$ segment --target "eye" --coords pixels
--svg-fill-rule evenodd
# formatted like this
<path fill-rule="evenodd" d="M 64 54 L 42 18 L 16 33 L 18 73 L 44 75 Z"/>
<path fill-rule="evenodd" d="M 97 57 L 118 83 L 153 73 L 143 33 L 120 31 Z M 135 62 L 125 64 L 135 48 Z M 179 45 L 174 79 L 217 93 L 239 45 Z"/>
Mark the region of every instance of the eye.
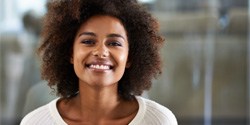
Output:
<path fill-rule="evenodd" d="M 82 40 L 81 43 L 89 45 L 91 45 L 95 44 L 95 41 L 93 40 Z"/>
<path fill-rule="evenodd" d="M 108 45 L 113 46 L 122 46 L 122 44 L 120 42 L 116 41 L 112 41 L 108 43 Z"/>

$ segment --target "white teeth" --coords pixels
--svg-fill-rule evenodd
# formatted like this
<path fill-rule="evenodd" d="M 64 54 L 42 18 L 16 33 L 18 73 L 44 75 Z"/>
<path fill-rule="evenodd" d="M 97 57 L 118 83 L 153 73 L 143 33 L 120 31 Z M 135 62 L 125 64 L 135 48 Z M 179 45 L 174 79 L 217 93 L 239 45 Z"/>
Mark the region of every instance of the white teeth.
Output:
<path fill-rule="evenodd" d="M 110 67 L 106 65 L 90 65 L 90 68 L 99 69 L 104 69 L 105 70 L 110 69 Z"/>

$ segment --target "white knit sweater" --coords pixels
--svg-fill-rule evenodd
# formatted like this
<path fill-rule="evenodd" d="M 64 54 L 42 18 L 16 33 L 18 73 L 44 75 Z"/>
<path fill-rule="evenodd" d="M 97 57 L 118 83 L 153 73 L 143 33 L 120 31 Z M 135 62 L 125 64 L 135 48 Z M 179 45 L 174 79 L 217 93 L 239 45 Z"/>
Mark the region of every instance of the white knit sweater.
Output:
<path fill-rule="evenodd" d="M 163 106 L 153 101 L 144 98 L 139 96 L 136 96 L 139 105 L 139 109 L 136 115 L 133 120 L 128 124 L 131 125 L 177 125 L 177 121 L 174 115 L 170 110 Z M 58 111 L 56 104 L 59 99 L 60 98 L 58 98 L 43 106 L 33 111 L 25 116 L 21 122 L 21 125 L 67 125 L 67 123 L 63 120 Z"/>

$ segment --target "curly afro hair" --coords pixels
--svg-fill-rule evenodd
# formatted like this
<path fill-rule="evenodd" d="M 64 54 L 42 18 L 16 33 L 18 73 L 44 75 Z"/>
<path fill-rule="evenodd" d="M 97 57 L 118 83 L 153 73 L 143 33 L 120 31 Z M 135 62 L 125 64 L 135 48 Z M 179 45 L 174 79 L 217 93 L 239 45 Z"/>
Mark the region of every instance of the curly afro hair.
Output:
<path fill-rule="evenodd" d="M 70 62 L 70 58 L 72 53 L 74 38 L 81 24 L 87 21 L 91 17 L 95 15 L 109 15 L 118 18 L 123 24 L 127 32 L 129 44 L 129 56 L 128 58 L 131 63 L 130 67 L 125 69 L 125 73 L 119 81 L 118 84 L 118 88 L 119 96 L 125 99 L 129 100 L 135 95 L 141 95 L 144 90 L 148 90 L 151 86 L 153 79 L 161 73 L 161 60 L 159 50 L 163 43 L 164 39 L 159 34 L 157 22 L 147 10 L 135 0 L 54 0 L 47 3 L 48 11 L 44 18 L 44 24 L 42 32 L 42 38 L 41 44 L 38 50 L 42 63 L 41 69 L 43 79 L 47 80 L 50 87 L 55 86 L 57 87 L 57 94 L 64 98 L 69 98 L 79 91 L 78 77 L 76 75 L 74 71 L 73 66 Z"/>

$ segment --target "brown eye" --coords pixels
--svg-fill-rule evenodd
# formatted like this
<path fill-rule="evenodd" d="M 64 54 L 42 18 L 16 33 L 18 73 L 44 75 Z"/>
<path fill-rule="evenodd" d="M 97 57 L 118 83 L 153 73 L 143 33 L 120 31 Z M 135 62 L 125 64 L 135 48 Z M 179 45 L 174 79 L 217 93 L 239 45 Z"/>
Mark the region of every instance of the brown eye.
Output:
<path fill-rule="evenodd" d="M 116 41 L 111 41 L 113 42 L 109 42 L 108 45 L 113 46 L 122 46 L 122 44 L 120 42 Z"/>
<path fill-rule="evenodd" d="M 81 43 L 89 45 L 91 45 L 95 44 L 95 41 L 93 40 L 85 40 L 81 41 Z"/>

